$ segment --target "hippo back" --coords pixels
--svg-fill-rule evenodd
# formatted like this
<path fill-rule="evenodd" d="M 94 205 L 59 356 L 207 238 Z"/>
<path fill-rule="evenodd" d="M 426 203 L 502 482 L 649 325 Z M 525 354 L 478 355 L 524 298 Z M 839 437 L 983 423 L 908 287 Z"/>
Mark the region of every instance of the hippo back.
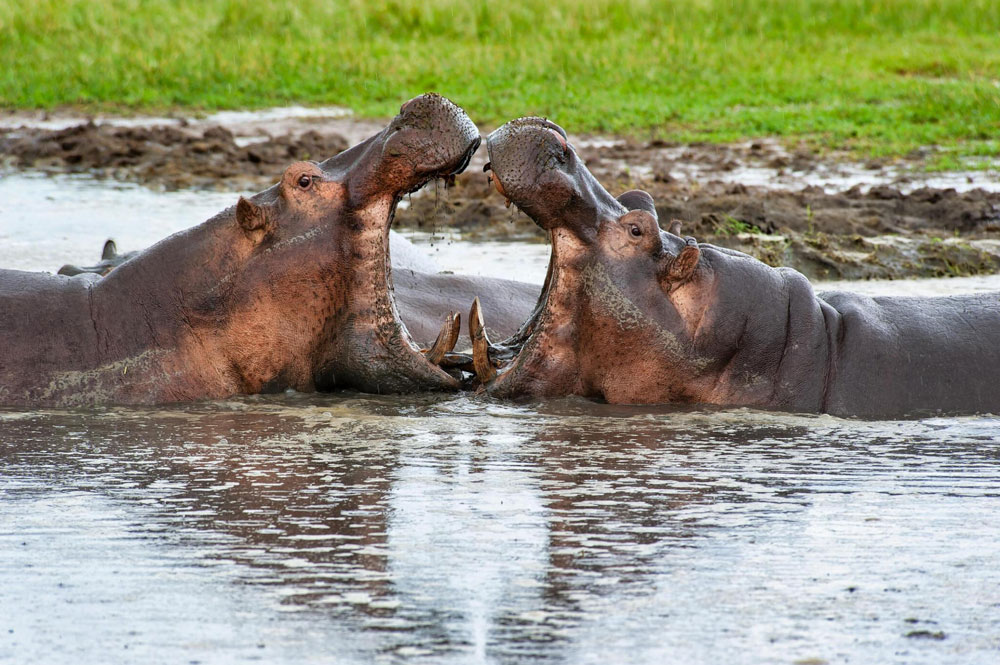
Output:
<path fill-rule="evenodd" d="M 39 375 L 46 375 L 55 370 L 95 364 L 98 356 L 96 327 L 90 315 L 90 287 L 99 277 L 90 274 L 74 277 L 10 270 L 0 270 L 0 396 L 16 393 L 22 383 L 34 376 L 33 385 Z"/>
<path fill-rule="evenodd" d="M 1000 372 L 1000 292 L 943 297 L 868 297 L 853 293 L 827 292 L 818 296 L 837 310 L 840 317 L 831 338 L 838 340 L 827 398 L 827 410 L 833 414 L 876 418 L 937 413 L 1000 413 L 1000 391 L 997 387 L 997 377 Z"/>

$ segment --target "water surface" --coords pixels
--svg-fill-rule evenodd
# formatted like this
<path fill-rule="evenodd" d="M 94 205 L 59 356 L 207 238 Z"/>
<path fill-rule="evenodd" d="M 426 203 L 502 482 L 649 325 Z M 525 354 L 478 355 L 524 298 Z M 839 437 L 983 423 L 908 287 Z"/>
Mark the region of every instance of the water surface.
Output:
<path fill-rule="evenodd" d="M 794 663 L 995 663 L 1000 647 L 1000 418 L 984 417 L 874 423 L 754 412 L 615 407 L 574 400 L 515 406 L 465 396 L 375 397 L 344 393 L 324 396 L 286 395 L 168 409 L 113 409 L 77 412 L 6 412 L 0 415 L 0 660 L 21 663 L 136 662 L 273 662 Z"/>

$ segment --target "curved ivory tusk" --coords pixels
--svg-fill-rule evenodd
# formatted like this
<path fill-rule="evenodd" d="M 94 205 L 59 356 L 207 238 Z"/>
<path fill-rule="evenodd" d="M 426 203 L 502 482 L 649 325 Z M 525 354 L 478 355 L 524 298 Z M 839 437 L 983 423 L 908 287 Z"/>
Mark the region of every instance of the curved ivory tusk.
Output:
<path fill-rule="evenodd" d="M 439 365 L 448 353 L 452 352 L 457 342 L 460 332 L 461 327 L 460 322 L 460 315 L 456 312 L 451 312 L 446 318 L 438 335 L 430 349 L 426 351 L 426 359 L 433 364 Z"/>
<path fill-rule="evenodd" d="M 486 384 L 493 380 L 496 376 L 496 370 L 489 356 L 490 342 L 485 329 L 479 298 L 475 297 L 470 312 L 469 327 L 473 350 L 473 363 L 476 374 L 481 383 Z"/>

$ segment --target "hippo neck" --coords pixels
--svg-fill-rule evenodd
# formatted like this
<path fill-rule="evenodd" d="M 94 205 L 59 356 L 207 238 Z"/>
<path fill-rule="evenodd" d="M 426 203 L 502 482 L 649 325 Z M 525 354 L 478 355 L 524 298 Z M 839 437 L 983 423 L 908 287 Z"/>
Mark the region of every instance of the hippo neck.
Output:
<path fill-rule="evenodd" d="M 512 394 L 527 394 L 540 397 L 580 393 L 580 359 L 576 350 L 580 324 L 580 307 L 583 289 L 581 276 L 585 268 L 586 247 L 574 234 L 563 228 L 551 229 L 552 249 L 547 284 L 540 297 L 540 310 L 532 322 L 532 329 L 512 366 L 499 377 L 491 392 L 497 395 Z"/>
<path fill-rule="evenodd" d="M 114 331 L 121 331 L 121 345 L 142 348 L 158 345 L 162 346 L 177 334 L 177 330 L 185 327 L 189 312 L 214 293 L 221 299 L 226 285 L 230 285 L 252 249 L 237 242 L 234 209 L 230 208 L 201 224 L 174 234 L 154 245 L 138 256 L 115 269 L 94 287 L 101 323 L 108 328 L 109 344 Z"/>
<path fill-rule="evenodd" d="M 352 236 L 349 244 L 356 250 L 345 259 L 346 291 L 351 297 L 344 301 L 344 311 L 317 376 L 317 385 L 322 388 L 345 386 L 372 392 L 405 392 L 423 388 L 454 389 L 458 384 L 439 368 L 427 362 L 413 341 L 397 310 L 392 293 L 392 274 L 389 246 L 390 227 L 398 197 L 394 195 L 380 198 L 352 211 L 348 222 Z M 339 367 L 335 376 L 329 368 Z"/>
<path fill-rule="evenodd" d="M 826 389 L 833 357 L 831 336 L 825 304 L 817 299 L 809 282 L 799 272 L 786 268 L 772 268 L 743 253 L 702 244 L 703 256 L 707 258 L 717 281 L 710 322 L 702 328 L 727 342 L 726 347 L 706 350 L 716 359 L 722 359 L 721 367 L 714 371 L 712 387 L 700 400 L 715 403 L 816 412 L 823 410 Z"/>
<path fill-rule="evenodd" d="M 355 295 L 347 305 L 352 317 L 377 331 L 377 338 L 384 342 L 396 336 L 395 327 L 402 325 L 391 294 L 392 284 L 392 273 L 389 246 L 389 238 L 391 221 L 397 202 L 395 198 L 384 197 L 367 206 L 352 213 L 354 227 L 351 245 L 359 249 L 348 259 L 348 271 L 351 281 L 350 292 Z"/>
<path fill-rule="evenodd" d="M 144 387 L 152 396 L 139 401 L 168 401 L 186 399 L 188 394 L 220 397 L 239 392 L 258 392 L 271 386 L 310 389 L 315 341 L 326 324 L 319 309 L 324 304 L 332 311 L 337 290 L 335 264 L 341 259 L 332 253 L 334 245 L 320 236 L 330 230 L 318 227 L 299 235 L 273 240 L 266 247 L 257 246 L 244 235 L 231 208 L 198 226 L 173 235 L 113 271 L 94 287 L 94 319 L 100 356 L 105 363 L 144 357 L 143 368 L 150 376 L 158 376 L 162 391 Z M 294 299 L 283 298 L 273 287 L 270 268 L 277 252 L 302 255 L 291 271 L 298 288 Z"/>

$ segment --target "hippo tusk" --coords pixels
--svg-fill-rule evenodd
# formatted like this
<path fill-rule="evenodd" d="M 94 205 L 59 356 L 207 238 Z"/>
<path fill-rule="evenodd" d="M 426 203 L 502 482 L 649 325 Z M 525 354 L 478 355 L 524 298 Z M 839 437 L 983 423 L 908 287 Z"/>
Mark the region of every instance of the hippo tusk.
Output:
<path fill-rule="evenodd" d="M 457 342 L 460 333 L 461 325 L 460 313 L 455 312 L 450 312 L 446 317 L 441 329 L 432 346 L 426 352 L 426 358 L 431 364 L 440 365 L 444 359 L 446 355 L 452 352 Z"/>
<path fill-rule="evenodd" d="M 496 376 L 496 370 L 489 356 L 491 345 L 485 329 L 479 298 L 475 297 L 470 311 L 469 326 L 473 349 L 473 365 L 477 376 L 481 383 L 486 384 L 493 380 Z"/>

